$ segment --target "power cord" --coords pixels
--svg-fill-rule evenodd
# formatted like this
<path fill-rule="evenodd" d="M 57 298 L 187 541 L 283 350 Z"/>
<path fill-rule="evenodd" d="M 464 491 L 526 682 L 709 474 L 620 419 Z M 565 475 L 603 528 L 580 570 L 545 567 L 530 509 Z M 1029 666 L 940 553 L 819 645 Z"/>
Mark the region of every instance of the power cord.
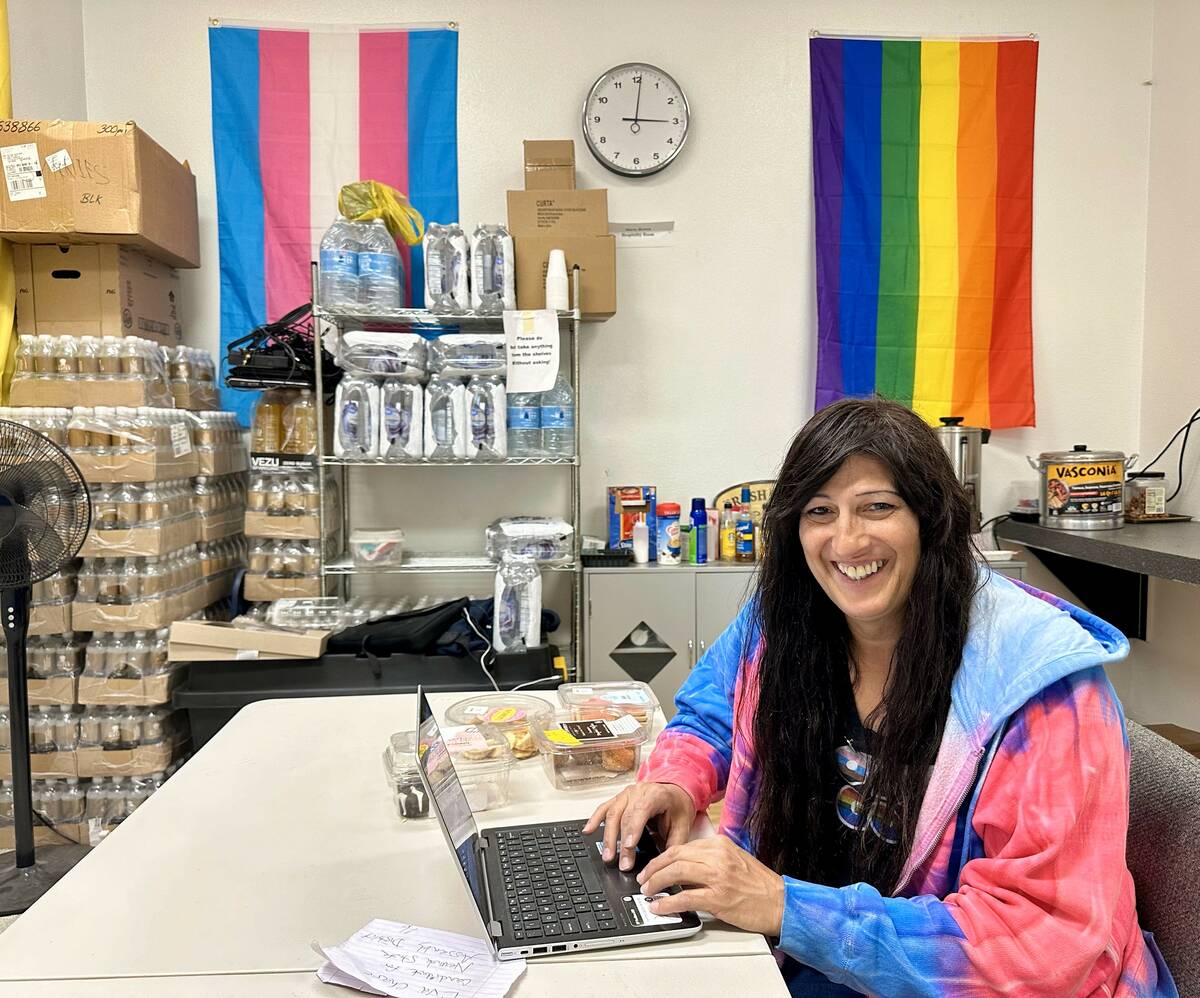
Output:
<path fill-rule="evenodd" d="M 1166 501 L 1170 503 L 1178 494 L 1183 484 L 1183 471 L 1184 459 L 1191 428 L 1200 418 L 1200 407 L 1191 416 L 1187 422 L 1177 430 L 1158 454 L 1148 463 L 1136 470 L 1140 472 L 1150 471 L 1183 433 L 1183 440 L 1179 454 L 1177 469 L 1177 483 L 1175 489 Z M 1137 474 L 1131 471 L 1130 475 Z"/>
<path fill-rule="evenodd" d="M 495 654 L 492 642 L 479 629 L 471 617 L 468 609 L 464 608 L 462 613 L 471 630 L 485 643 L 485 650 L 480 656 L 478 664 L 491 685 L 496 692 L 501 692 L 499 686 L 488 667 L 489 658 L 494 662 Z"/>

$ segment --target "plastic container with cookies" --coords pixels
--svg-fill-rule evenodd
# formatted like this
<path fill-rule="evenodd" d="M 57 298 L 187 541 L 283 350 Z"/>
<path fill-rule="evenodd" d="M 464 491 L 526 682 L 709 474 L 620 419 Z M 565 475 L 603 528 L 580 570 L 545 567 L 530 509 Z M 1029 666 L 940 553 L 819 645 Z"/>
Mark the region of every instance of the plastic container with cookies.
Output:
<path fill-rule="evenodd" d="M 648 685 L 641 681 L 623 681 L 561 684 L 557 691 L 560 702 L 575 720 L 588 720 L 598 717 L 603 717 L 606 710 L 615 709 L 636 718 L 641 726 L 646 739 L 650 737 L 659 703 L 657 697 Z"/>
<path fill-rule="evenodd" d="M 548 726 L 553 714 L 552 704 L 538 698 L 518 693 L 501 692 L 474 696 L 458 702 L 449 707 L 445 714 L 446 725 L 472 725 L 489 724 L 495 727 L 507 741 L 514 757 L 518 762 L 538 756 L 532 729 Z"/>
<path fill-rule="evenodd" d="M 515 761 L 506 738 L 495 726 L 486 724 L 447 726 L 440 730 L 450 752 L 455 771 L 467 797 L 470 807 L 476 812 L 504 806 L 509 803 L 509 775 Z"/>
<path fill-rule="evenodd" d="M 641 724 L 633 716 L 612 708 L 594 711 L 595 716 L 585 720 L 576 720 L 570 711 L 558 712 L 551 723 L 538 727 L 534 733 L 547 777 L 555 788 L 561 790 L 591 789 L 611 783 L 631 781 L 636 774 L 645 737 Z"/>

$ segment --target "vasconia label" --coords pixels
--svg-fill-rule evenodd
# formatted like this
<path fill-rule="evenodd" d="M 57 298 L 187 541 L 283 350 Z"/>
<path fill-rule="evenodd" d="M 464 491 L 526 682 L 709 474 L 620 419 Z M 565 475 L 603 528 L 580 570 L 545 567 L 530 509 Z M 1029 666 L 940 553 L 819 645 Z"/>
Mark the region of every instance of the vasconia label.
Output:
<path fill-rule="evenodd" d="M 1047 465 L 1046 472 L 1044 501 L 1047 515 L 1051 517 L 1072 516 L 1099 516 L 1122 511 L 1123 500 L 1124 465 L 1122 461 L 1103 462 L 1072 462 Z"/>

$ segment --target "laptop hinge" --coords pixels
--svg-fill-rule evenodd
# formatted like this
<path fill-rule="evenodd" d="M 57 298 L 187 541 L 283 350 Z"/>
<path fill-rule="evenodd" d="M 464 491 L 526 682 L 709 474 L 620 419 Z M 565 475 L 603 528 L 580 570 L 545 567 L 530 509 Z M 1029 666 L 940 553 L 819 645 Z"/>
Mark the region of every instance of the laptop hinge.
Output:
<path fill-rule="evenodd" d="M 481 834 L 477 839 L 477 860 L 483 883 L 483 890 L 487 905 L 487 930 L 492 938 L 499 939 L 502 935 L 502 925 L 494 916 L 494 909 L 488 876 L 486 859 L 487 841 Z"/>

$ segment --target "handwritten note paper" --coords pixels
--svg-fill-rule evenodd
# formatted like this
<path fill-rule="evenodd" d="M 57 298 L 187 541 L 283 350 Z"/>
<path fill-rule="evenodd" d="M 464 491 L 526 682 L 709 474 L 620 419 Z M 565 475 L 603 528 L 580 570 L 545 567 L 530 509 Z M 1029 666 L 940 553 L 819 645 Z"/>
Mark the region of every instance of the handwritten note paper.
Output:
<path fill-rule="evenodd" d="M 498 962 L 490 945 L 476 938 L 407 924 L 375 919 L 340 946 L 327 947 L 319 950 L 328 962 L 316 972 L 322 981 L 354 988 L 369 994 L 395 996 L 419 995 L 428 998 L 502 998 L 525 969 L 525 960 Z"/>
<path fill-rule="evenodd" d="M 504 311 L 503 318 L 506 340 L 506 353 L 507 365 L 506 390 L 510 394 L 550 391 L 559 373 L 560 355 L 560 341 L 557 314 L 551 310 L 533 310 L 529 311 Z"/>

